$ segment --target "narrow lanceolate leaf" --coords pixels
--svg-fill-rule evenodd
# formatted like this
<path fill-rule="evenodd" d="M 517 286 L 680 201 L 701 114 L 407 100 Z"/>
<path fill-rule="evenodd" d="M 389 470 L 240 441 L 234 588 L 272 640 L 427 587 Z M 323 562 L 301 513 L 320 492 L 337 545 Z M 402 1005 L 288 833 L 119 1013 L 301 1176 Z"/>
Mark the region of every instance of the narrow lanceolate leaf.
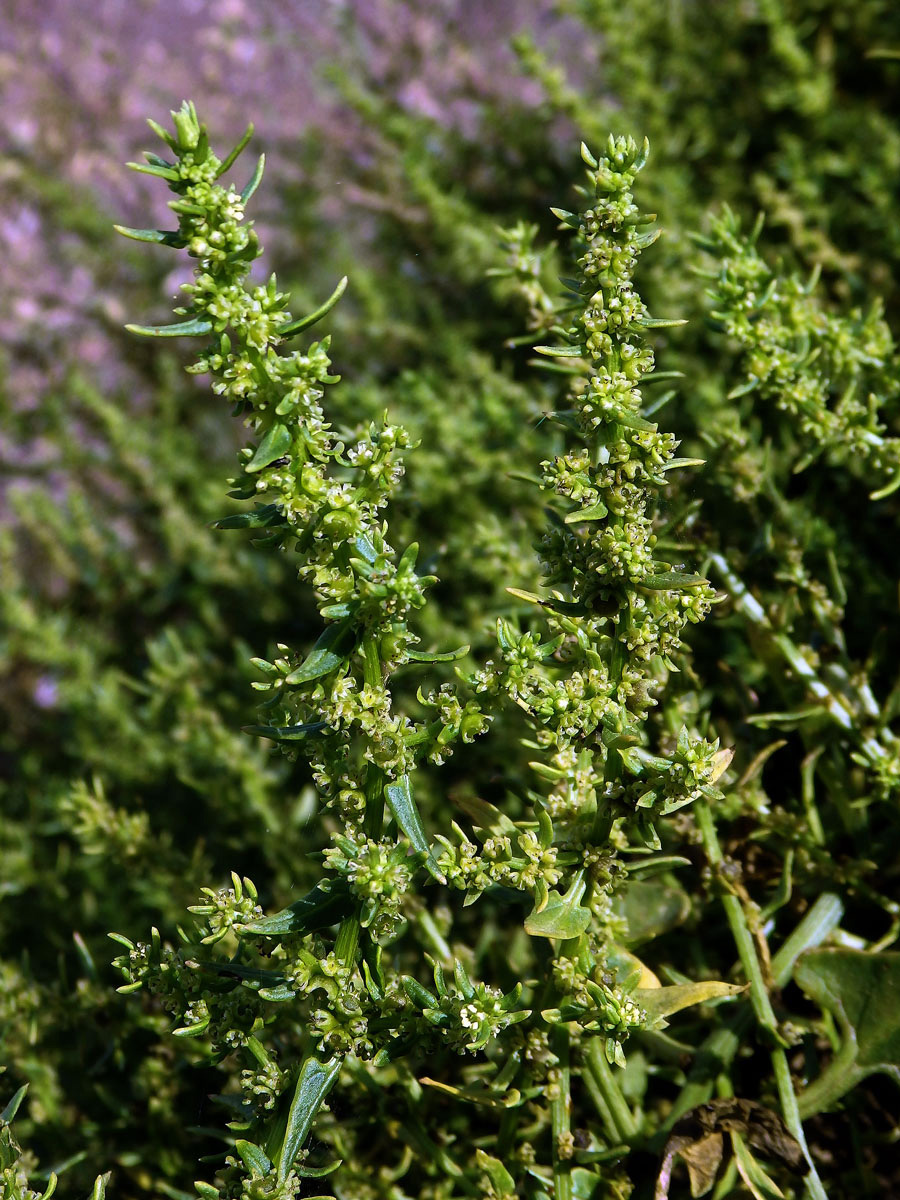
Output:
<path fill-rule="evenodd" d="M 445 883 L 446 879 L 439 869 L 431 851 L 412 792 L 409 776 L 405 775 L 399 780 L 385 786 L 385 799 L 398 826 L 415 850 L 425 855 L 425 865 L 430 874 L 441 883 Z"/>
<path fill-rule="evenodd" d="M 336 882 L 327 891 L 319 885 L 288 907 L 277 913 L 251 922 L 241 927 L 241 931 L 252 935 L 277 936 L 286 934 L 307 933 L 326 928 L 338 922 L 352 910 L 353 902 L 347 889 Z"/>
<path fill-rule="evenodd" d="M 662 466 L 662 470 L 665 471 L 688 467 L 703 466 L 706 460 L 695 458 L 672 458 Z"/>
<path fill-rule="evenodd" d="M 239 141 L 222 162 L 217 172 L 217 178 L 220 178 L 234 163 L 248 143 L 254 131 L 254 124 L 250 123 Z"/>
<path fill-rule="evenodd" d="M 603 519 L 608 513 L 608 507 L 601 501 L 593 505 L 570 513 L 565 518 L 565 524 L 569 525 Z"/>
<path fill-rule="evenodd" d="M 338 1159 L 330 1163 L 320 1167 L 310 1167 L 295 1165 L 294 1170 L 295 1174 L 301 1178 L 305 1178 L 316 1179 L 323 1178 L 337 1170 L 342 1165 L 343 1159 Z M 311 1197 L 310 1200 L 330 1200 L 330 1198 L 322 1197 Z"/>
<path fill-rule="evenodd" d="M 241 193 L 241 199 L 245 204 L 257 189 L 262 179 L 265 166 L 265 155 L 261 154 L 253 175 L 250 180 Z"/>
<path fill-rule="evenodd" d="M 412 661 L 423 663 L 439 663 L 456 661 L 462 658 L 469 652 L 470 646 L 467 644 L 452 651 L 442 652 L 428 652 L 412 650 L 407 650 L 407 657 Z"/>
<path fill-rule="evenodd" d="M 534 348 L 537 353 L 550 357 L 583 357 L 584 352 L 582 347 L 578 346 L 535 346 Z"/>
<path fill-rule="evenodd" d="M 6 1124 L 10 1124 L 14 1118 L 28 1090 L 28 1084 L 24 1084 L 16 1091 L 11 1099 L 0 1114 L 0 1125 Z"/>
<path fill-rule="evenodd" d="M 304 1062 L 301 1068 L 287 1120 L 287 1126 L 281 1148 L 276 1158 L 278 1183 L 283 1183 L 292 1167 L 311 1128 L 317 1112 L 337 1079 L 342 1062 L 339 1056 L 324 1062 L 311 1055 Z"/>
<path fill-rule="evenodd" d="M 565 225 L 571 228 L 579 228 L 581 223 L 581 219 L 580 215 L 561 208 L 551 207 L 550 211 Z"/>
<path fill-rule="evenodd" d="M 708 581 L 697 574 L 673 571 L 656 574 L 646 575 L 640 582 L 641 587 L 652 590 L 679 590 L 700 587 Z"/>
<path fill-rule="evenodd" d="M 639 319 L 634 323 L 644 328 L 661 328 L 681 326 L 687 324 L 686 319 L 672 319 L 652 318 L 648 317 Z"/>
<path fill-rule="evenodd" d="M 281 327 L 278 331 L 279 336 L 287 337 L 309 328 L 323 318 L 337 303 L 345 291 L 348 283 L 348 277 L 344 276 L 339 282 L 330 297 L 318 308 L 313 312 L 302 318 L 297 319 Z"/>
<path fill-rule="evenodd" d="M 145 174 L 164 179 L 170 182 L 174 182 L 178 181 L 180 177 L 177 171 L 173 168 L 150 163 L 141 163 L 129 162 L 125 165 L 139 173 Z"/>
<path fill-rule="evenodd" d="M 198 336 L 207 334 L 212 331 L 212 324 L 209 320 L 198 318 L 192 318 L 185 321 L 170 325 L 154 326 L 147 326 L 135 324 L 129 324 L 125 326 L 128 331 L 141 336 L 158 337 Z"/>
<path fill-rule="evenodd" d="M 275 504 L 259 506 L 251 512 L 234 513 L 220 519 L 214 523 L 215 528 L 222 529 L 247 528 L 268 528 L 274 525 L 286 525 L 281 509 Z"/>
<path fill-rule="evenodd" d="M 272 1164 L 262 1148 L 255 1144 L 245 1140 L 239 1139 L 235 1141 L 235 1149 L 248 1171 L 255 1172 L 264 1177 L 270 1171 Z"/>
<path fill-rule="evenodd" d="M 183 247 L 186 243 L 178 231 L 167 231 L 151 229 L 141 229 L 131 228 L 116 224 L 113 228 L 120 234 L 130 239 L 142 242 L 162 244 L 179 248 Z"/>
<path fill-rule="evenodd" d="M 246 465 L 244 470 L 248 473 L 254 473 L 262 470 L 276 460 L 284 456 L 287 451 L 291 449 L 292 441 L 290 432 L 284 424 L 277 423 L 268 430 L 250 461 Z"/>
<path fill-rule="evenodd" d="M 556 597 L 543 598 L 533 593 L 518 588 L 508 587 L 505 590 L 516 598 L 548 608 L 563 615 L 583 615 L 586 611 L 585 603 L 562 600 Z"/>
<path fill-rule="evenodd" d="M 313 722 L 309 723 L 286 727 L 266 726 L 243 726 L 243 732 L 263 737 L 275 741 L 293 741 L 302 740 L 308 736 L 313 736 L 322 732 L 327 728 L 327 722 Z"/>
<path fill-rule="evenodd" d="M 298 685 L 321 677 L 340 667 L 347 659 L 353 645 L 352 627 L 354 618 L 348 617 L 326 628 L 303 663 L 286 677 L 285 685 Z"/>

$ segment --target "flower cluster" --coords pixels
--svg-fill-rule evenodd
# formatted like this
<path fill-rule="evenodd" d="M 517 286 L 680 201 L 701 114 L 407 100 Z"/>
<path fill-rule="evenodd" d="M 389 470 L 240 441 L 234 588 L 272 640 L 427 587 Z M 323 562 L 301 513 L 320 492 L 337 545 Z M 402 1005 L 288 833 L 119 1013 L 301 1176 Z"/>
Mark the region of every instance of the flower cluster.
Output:
<path fill-rule="evenodd" d="M 265 546 L 294 551 L 301 579 L 314 590 L 325 631 L 304 656 L 279 643 L 274 659 L 255 658 L 268 723 L 247 729 L 307 758 L 330 836 L 319 884 L 280 912 L 265 916 L 254 884 L 233 874 L 231 888 L 205 888 L 180 950 L 128 942 L 117 963 L 131 992 L 143 987 L 176 1021 L 175 1035 L 206 1045 L 216 1060 L 240 1059 L 240 1128 L 258 1130 L 266 1148 L 240 1139 L 226 1177 L 225 1196 L 288 1195 L 305 1173 L 303 1143 L 338 1078 L 381 1089 L 380 1071 L 415 1048 L 484 1055 L 486 1084 L 451 1092 L 513 1106 L 538 1077 L 546 1082 L 554 1173 L 575 1159 L 575 1135 L 568 1125 L 569 1049 L 623 1066 L 625 1038 L 651 1019 L 610 965 L 624 924 L 615 906 L 628 874 L 621 851 L 660 846 L 653 822 L 701 797 L 713 798 L 730 753 L 683 730 L 670 756 L 652 755 L 645 722 L 690 621 L 702 620 L 714 597 L 706 581 L 659 557 L 657 496 L 676 460 L 677 441 L 646 418 L 640 385 L 654 368 L 646 331 L 657 326 L 631 283 L 639 251 L 654 240 L 628 190 L 647 155 L 628 140 L 612 140 L 599 161 L 588 154 L 590 201 L 584 214 L 556 213 L 577 232 L 580 279 L 567 282 L 576 302 L 561 309 L 540 291 L 540 265 L 527 230 L 511 238 L 515 270 L 528 273 L 533 321 L 562 342 L 539 350 L 570 365 L 566 406 L 552 416 L 575 443 L 541 466 L 550 522 L 538 547 L 550 596 L 511 590 L 517 600 L 547 612 L 545 634 L 499 617 L 497 654 L 459 684 L 431 683 L 414 693 L 424 716 L 409 716 L 394 672 L 461 658 L 468 650 L 426 652 L 408 624 L 435 578 L 418 573 L 415 541 L 398 554 L 388 543 L 384 508 L 399 480 L 409 435 L 386 418 L 352 432 L 333 430 L 321 402 L 333 382 L 327 338 L 302 351 L 285 352 L 283 343 L 325 316 L 344 286 L 310 316 L 295 319 L 273 276 L 264 287 L 247 282 L 259 246 L 244 211 L 261 177 L 261 163 L 243 191 L 220 183 L 247 140 L 223 161 L 214 156 L 191 104 L 175 114 L 174 135 L 154 125 L 175 160 L 150 155 L 145 170 L 171 186 L 177 231 L 125 230 L 131 237 L 187 250 L 197 264 L 176 326 L 131 328 L 146 335 L 203 337 L 208 342 L 194 365 L 255 431 L 231 497 L 258 503 L 219 520 L 219 527 L 253 530 Z M 482 735 L 508 699 L 529 716 L 540 792 L 527 790 L 526 816 L 515 820 L 483 799 L 459 800 L 474 829 L 450 821 L 451 836 L 427 837 L 412 786 L 419 762 L 442 763 L 453 747 Z M 464 907 L 498 891 L 511 905 L 532 905 L 521 929 L 533 967 L 546 964 L 548 940 L 560 950 L 543 986 L 525 969 L 519 981 L 473 980 L 448 939 L 453 921 L 429 907 L 415 889 L 426 873 L 437 883 L 465 892 Z M 433 965 L 434 990 L 409 973 L 424 955 Z M 503 1067 L 497 1055 L 516 1047 Z"/>
<path fill-rule="evenodd" d="M 731 400 L 750 395 L 758 404 L 771 405 L 788 418 L 782 436 L 793 436 L 806 446 L 798 470 L 825 454 L 834 463 L 845 463 L 874 482 L 874 495 L 881 498 L 900 486 L 900 438 L 888 436 L 883 410 L 889 411 L 900 396 L 896 374 L 896 349 L 879 303 L 841 315 L 826 311 L 816 293 L 817 271 L 806 281 L 769 266 L 756 247 L 762 222 L 746 233 L 734 213 L 728 207 L 712 221 L 709 235 L 697 239 L 699 245 L 717 260 L 709 292 L 713 305 L 712 317 L 741 350 L 741 379 L 730 392 Z"/>

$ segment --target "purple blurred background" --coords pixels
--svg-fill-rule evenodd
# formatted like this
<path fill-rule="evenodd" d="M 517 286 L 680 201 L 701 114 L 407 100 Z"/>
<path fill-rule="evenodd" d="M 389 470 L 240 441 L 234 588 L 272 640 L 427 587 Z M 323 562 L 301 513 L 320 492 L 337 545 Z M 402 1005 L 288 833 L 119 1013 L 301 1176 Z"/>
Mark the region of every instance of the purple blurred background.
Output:
<path fill-rule="evenodd" d="M 353 182 L 354 165 L 377 175 L 381 138 L 349 104 L 334 77 L 341 77 L 396 106 L 434 119 L 469 140 L 477 139 L 497 107 L 535 105 L 540 99 L 538 85 L 524 75 L 509 44 L 514 33 L 525 31 L 577 76 L 591 69 L 591 56 L 575 23 L 557 14 L 550 0 L 418 0 L 287 0 L 41 0 L 6 0 L 0 22 L 0 93 L 4 116 L 0 137 L 0 380 L 6 413 L 38 411 L 49 393 L 67 386 L 74 369 L 106 395 L 128 393 L 137 404 L 145 384 L 119 333 L 124 322 L 146 313 L 147 266 L 135 267 L 134 246 L 125 247 L 110 228 L 112 221 L 141 226 L 170 223 L 161 188 L 122 166 L 156 141 L 144 122 L 149 115 L 160 121 L 185 98 L 194 99 L 222 153 L 252 119 L 257 129 L 254 148 L 268 151 L 267 187 L 256 214 L 270 255 L 283 234 L 296 240 L 296 229 L 279 217 L 279 195 L 285 186 L 305 189 L 324 223 L 342 223 L 360 243 L 366 238 L 365 199 Z M 0 498 L 9 485 L 39 478 L 55 493 L 52 441 L 20 431 L 12 436 L 0 430 Z M 173 273 L 149 304 L 175 292 L 183 274 Z M 158 257 L 148 270 L 165 271 Z"/>

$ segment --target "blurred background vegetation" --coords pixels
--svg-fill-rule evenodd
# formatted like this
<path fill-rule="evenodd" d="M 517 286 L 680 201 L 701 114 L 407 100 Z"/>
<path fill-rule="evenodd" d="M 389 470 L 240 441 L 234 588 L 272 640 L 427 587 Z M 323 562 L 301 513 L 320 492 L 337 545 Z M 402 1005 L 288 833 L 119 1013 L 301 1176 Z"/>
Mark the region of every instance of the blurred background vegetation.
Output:
<path fill-rule="evenodd" d="M 684 372 L 665 421 L 710 467 L 671 493 L 673 526 L 706 555 L 722 552 L 795 642 L 867 672 L 889 722 L 896 679 L 896 497 L 871 506 L 864 464 L 822 462 L 794 477 L 799 443 L 783 414 L 758 414 L 728 398 L 744 378 L 739 352 L 709 321 L 705 256 L 690 238 L 726 203 L 748 227 L 765 212 L 759 251 L 785 273 L 821 271 L 810 329 L 881 299 L 889 325 L 898 318 L 900 130 L 898 123 L 900 9 L 890 0 L 577 0 L 522 2 L 347 0 L 333 4 L 100 0 L 96 5 L 10 0 L 0 21 L 0 90 L 4 109 L 0 276 L 0 788 L 0 1021 L 5 1093 L 31 1084 L 17 1127 L 45 1172 L 71 1159 L 66 1186 L 85 1188 L 97 1170 L 116 1168 L 118 1195 L 172 1194 L 193 1178 L 197 1141 L 183 1114 L 207 1125 L 206 1095 L 222 1085 L 164 1040 L 165 1016 L 115 995 L 109 930 L 142 937 L 152 923 L 170 937 L 202 884 L 222 885 L 232 869 L 253 877 L 268 908 L 288 903 L 308 885 L 323 837 L 304 770 L 241 732 L 255 712 L 250 655 L 271 657 L 276 641 L 302 646 L 317 633 L 289 562 L 215 529 L 243 433 L 204 385 L 181 372 L 187 351 L 135 342 L 121 325 L 164 315 L 179 281 L 167 256 L 117 239 L 110 226 L 164 224 L 159 196 L 121 166 L 152 141 L 142 122 L 192 97 L 218 146 L 230 146 L 251 118 L 270 165 L 256 216 L 271 267 L 295 297 L 295 311 L 315 307 L 346 272 L 351 288 L 329 322 L 343 384 L 330 392 L 334 423 L 351 427 L 388 409 L 420 442 L 391 518 L 398 546 L 415 539 L 440 580 L 422 643 L 487 652 L 497 614 L 511 611 L 507 587 L 533 584 L 537 493 L 524 479 L 549 449 L 535 425 L 557 389 L 528 366 L 526 305 L 510 282 L 486 273 L 504 262 L 496 227 L 534 222 L 546 244 L 555 237 L 550 204 L 567 205 L 580 171 L 578 140 L 598 144 L 611 131 L 649 137 L 653 153 L 640 196 L 665 229 L 638 282 L 652 312 L 691 321 L 660 344 L 664 369 Z M 772 887 L 787 847 L 806 853 L 799 896 L 840 888 L 866 937 L 896 885 L 894 803 L 860 825 L 849 809 L 875 796 L 849 757 L 821 759 L 821 787 L 837 795 L 831 853 L 815 855 L 796 831 L 805 766 L 830 733 L 787 720 L 777 770 L 760 774 L 775 737 L 752 717 L 799 703 L 775 657 L 751 643 L 737 610 L 727 604 L 696 640 L 695 673 L 679 684 L 685 708 L 707 712 L 736 754 L 735 766 L 763 834 L 745 855 L 737 800 L 729 851 Z M 513 723 L 448 768 L 505 792 L 495 761 L 520 762 Z M 897 372 L 858 384 L 878 393 L 896 430 Z M 878 1090 L 856 1101 L 858 1128 L 884 1131 Z M 548 281 L 561 269 L 551 248 L 541 267 Z M 817 1134 L 825 1148 L 843 1135 L 827 1124 Z"/>

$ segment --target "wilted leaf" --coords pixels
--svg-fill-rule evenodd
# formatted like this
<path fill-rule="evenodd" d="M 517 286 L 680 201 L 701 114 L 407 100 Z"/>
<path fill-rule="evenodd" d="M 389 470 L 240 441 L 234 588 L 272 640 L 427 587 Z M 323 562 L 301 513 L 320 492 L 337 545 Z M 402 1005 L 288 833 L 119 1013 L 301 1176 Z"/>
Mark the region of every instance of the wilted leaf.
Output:
<path fill-rule="evenodd" d="M 460 1099 L 490 1107 L 504 1109 L 519 1106 L 523 1101 L 523 1097 L 517 1089 L 510 1089 L 503 1091 L 484 1086 L 477 1085 L 458 1087 L 427 1077 L 421 1077 L 420 1083 Z"/>
<path fill-rule="evenodd" d="M 805 1175 L 808 1167 L 802 1148 L 776 1113 L 755 1102 L 739 1098 L 723 1098 L 699 1106 L 684 1114 L 674 1125 L 665 1147 L 655 1192 L 655 1200 L 667 1200 L 675 1157 L 681 1157 L 688 1167 L 692 1196 L 701 1196 L 710 1190 L 720 1167 L 723 1155 L 723 1133 L 736 1134 L 768 1157 L 777 1159 L 793 1172 Z M 774 1186 L 742 1143 L 738 1165 L 746 1182 L 749 1176 L 755 1187 Z M 774 1194 L 761 1191 L 760 1195 L 770 1200 Z"/>
<path fill-rule="evenodd" d="M 740 986 L 718 981 L 700 982 L 647 989 L 643 988 L 636 989 L 633 995 L 634 1000 L 646 1011 L 651 1022 L 661 1021 L 665 1018 L 685 1008 L 720 998 L 737 996 L 746 990 L 746 985 Z"/>

